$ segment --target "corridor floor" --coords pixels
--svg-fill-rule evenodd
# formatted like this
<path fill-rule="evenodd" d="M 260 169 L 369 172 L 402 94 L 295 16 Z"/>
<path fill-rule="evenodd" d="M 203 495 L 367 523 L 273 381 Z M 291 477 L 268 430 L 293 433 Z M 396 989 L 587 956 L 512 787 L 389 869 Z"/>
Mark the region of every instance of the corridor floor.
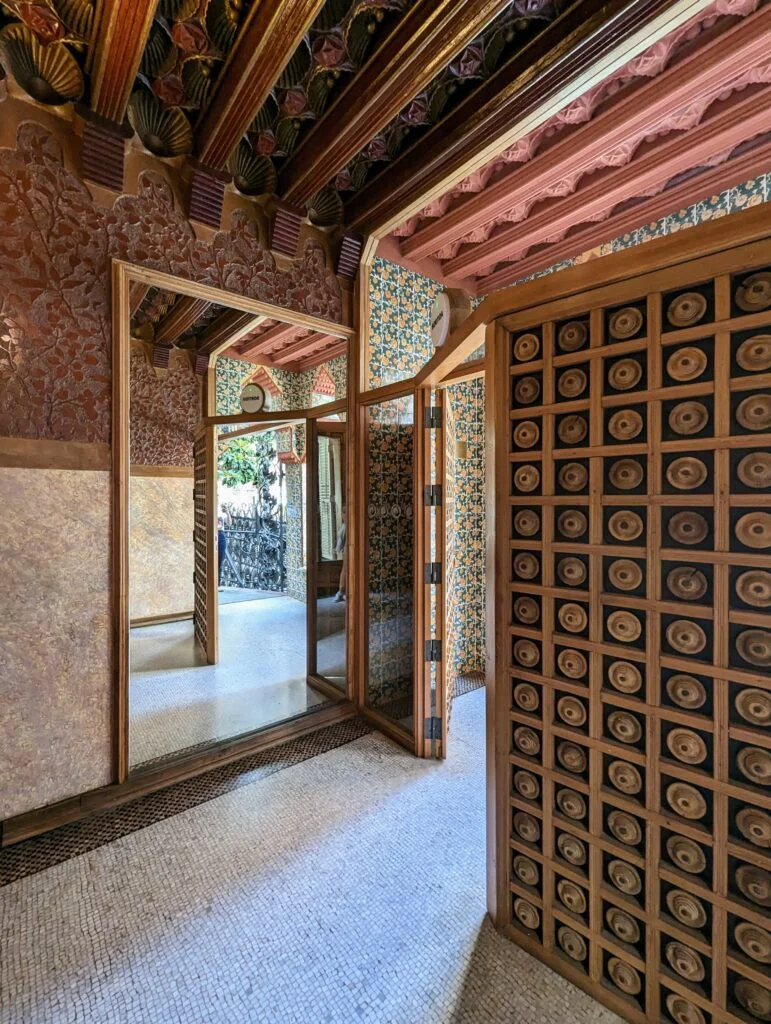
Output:
<path fill-rule="evenodd" d="M 264 778 L 47 870 L 0 888 L 0 1024 L 348 1024 L 521 1024 L 620 1024 L 619 1019 L 498 935 L 485 920 L 484 789 L 484 690 L 476 690 L 455 700 L 449 757 L 445 763 L 419 762 L 376 732 Z"/>

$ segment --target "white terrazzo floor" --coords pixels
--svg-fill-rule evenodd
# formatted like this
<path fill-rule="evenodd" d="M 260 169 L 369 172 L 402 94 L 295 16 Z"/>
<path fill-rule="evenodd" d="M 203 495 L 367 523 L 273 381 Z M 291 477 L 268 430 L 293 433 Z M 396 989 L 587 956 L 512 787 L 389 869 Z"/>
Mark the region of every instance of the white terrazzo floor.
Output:
<path fill-rule="evenodd" d="M 478 690 L 457 699 L 453 713 L 450 755 L 445 763 L 420 762 L 375 733 L 205 803 L 96 850 L 0 889 L 0 1024 L 179 1024 L 291 1024 L 498 1022 L 509 1024 L 620 1024 L 619 1019 L 501 937 L 485 922 L 484 835 L 484 691 Z"/>
<path fill-rule="evenodd" d="M 194 638 L 192 619 L 133 628 L 130 635 L 130 762 L 132 767 L 201 744 L 233 737 L 289 719 L 327 703 L 330 699 L 307 684 L 307 632 L 305 604 L 285 596 L 272 596 L 250 601 L 234 602 L 229 593 L 219 608 L 219 663 L 207 665 Z M 345 623 L 343 610 L 320 640 L 317 653 L 326 672 L 345 659 Z"/>

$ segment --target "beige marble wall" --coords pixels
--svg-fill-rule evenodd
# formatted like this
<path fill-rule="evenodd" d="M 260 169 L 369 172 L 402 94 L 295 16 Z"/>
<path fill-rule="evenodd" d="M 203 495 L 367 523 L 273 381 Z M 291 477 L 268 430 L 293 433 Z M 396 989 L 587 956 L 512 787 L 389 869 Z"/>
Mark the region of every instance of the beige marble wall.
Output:
<path fill-rule="evenodd" d="M 0 610 L 0 820 L 110 783 L 112 763 L 112 632 L 110 610 L 110 477 L 109 472 L 0 468 L 0 506 L 2 510 Z"/>
<path fill-rule="evenodd" d="M 193 577 L 194 563 L 193 530 L 194 525 L 193 478 L 132 476 L 130 482 L 129 600 L 131 619 L 178 614 L 192 611 L 194 599 Z"/>

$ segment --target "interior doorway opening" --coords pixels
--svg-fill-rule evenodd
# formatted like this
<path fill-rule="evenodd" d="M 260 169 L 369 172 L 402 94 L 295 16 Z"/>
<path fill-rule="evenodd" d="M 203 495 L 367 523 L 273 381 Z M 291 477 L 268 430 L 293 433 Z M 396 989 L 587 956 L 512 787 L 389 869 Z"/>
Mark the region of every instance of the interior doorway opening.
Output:
<path fill-rule="evenodd" d="M 448 713 L 454 697 L 484 686 L 486 665 L 486 482 L 487 462 L 485 446 L 485 379 L 481 370 L 478 376 L 444 387 L 445 431 L 444 459 L 446 600 L 445 613 L 446 678 Z"/>

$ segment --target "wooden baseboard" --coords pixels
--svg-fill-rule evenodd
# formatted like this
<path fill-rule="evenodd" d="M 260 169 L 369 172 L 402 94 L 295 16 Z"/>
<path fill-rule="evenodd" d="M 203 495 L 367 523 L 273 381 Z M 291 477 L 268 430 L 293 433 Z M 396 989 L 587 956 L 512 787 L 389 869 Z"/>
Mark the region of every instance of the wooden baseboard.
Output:
<path fill-rule="evenodd" d="M 111 458 L 110 446 L 106 443 L 73 442 L 56 440 L 0 437 L 0 468 L 15 468 L 105 471 L 110 470 Z"/>
<path fill-rule="evenodd" d="M 130 469 L 130 475 L 136 477 L 141 477 L 186 478 L 193 479 L 194 472 L 192 466 L 131 464 Z"/>
<path fill-rule="evenodd" d="M 130 620 L 130 628 L 174 622 L 193 618 L 194 614 L 193 610 L 183 612 L 135 618 Z"/>
<path fill-rule="evenodd" d="M 135 772 L 123 783 L 109 785 L 60 802 L 7 819 L 0 823 L 0 848 L 12 845 L 100 811 L 116 807 L 179 782 L 192 778 L 256 752 L 270 748 L 288 740 L 296 739 L 323 727 L 356 717 L 359 709 L 351 702 L 343 701 L 338 704 L 325 706 L 303 716 L 237 739 L 225 741 L 207 750 L 161 766 Z"/>

